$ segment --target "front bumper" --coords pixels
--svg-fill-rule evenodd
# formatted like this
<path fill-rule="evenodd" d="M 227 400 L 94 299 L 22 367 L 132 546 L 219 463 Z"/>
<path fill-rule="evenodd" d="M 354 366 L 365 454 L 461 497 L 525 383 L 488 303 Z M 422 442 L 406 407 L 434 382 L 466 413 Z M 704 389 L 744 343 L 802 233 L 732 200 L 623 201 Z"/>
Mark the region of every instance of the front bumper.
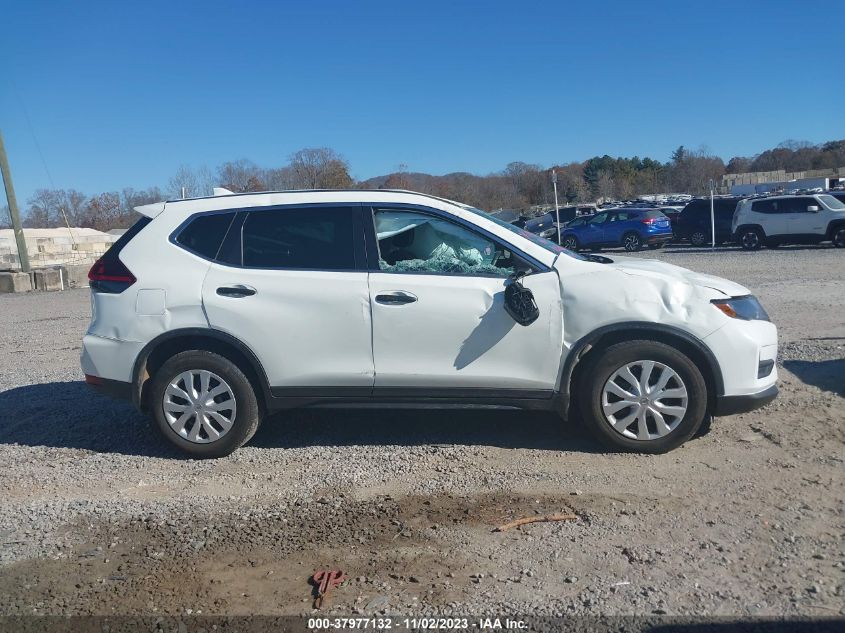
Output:
<path fill-rule="evenodd" d="M 713 413 L 716 416 L 725 416 L 748 412 L 762 407 L 773 401 L 778 396 L 778 390 L 777 385 L 772 385 L 764 390 L 756 393 L 744 395 L 728 395 L 717 396 L 715 406 Z"/>

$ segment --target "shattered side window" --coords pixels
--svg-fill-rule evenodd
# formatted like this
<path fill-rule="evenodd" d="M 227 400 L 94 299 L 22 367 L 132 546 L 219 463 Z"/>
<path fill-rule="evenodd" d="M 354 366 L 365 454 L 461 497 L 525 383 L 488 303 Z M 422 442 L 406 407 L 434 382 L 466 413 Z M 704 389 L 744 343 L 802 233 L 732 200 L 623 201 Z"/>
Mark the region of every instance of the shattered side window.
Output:
<path fill-rule="evenodd" d="M 507 277 L 515 272 L 517 262 L 512 254 L 493 241 L 456 224 L 434 216 L 411 211 L 377 210 L 374 218 L 379 250 L 379 267 L 384 272 L 407 273 L 432 273 L 495 276 Z"/>

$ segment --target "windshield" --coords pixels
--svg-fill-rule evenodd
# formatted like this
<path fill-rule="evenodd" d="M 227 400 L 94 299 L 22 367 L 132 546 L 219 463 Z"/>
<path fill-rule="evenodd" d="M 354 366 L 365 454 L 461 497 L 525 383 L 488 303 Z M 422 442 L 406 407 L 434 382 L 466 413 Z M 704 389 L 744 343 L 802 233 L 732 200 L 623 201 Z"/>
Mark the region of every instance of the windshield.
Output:
<path fill-rule="evenodd" d="M 586 261 L 586 258 L 580 255 L 562 247 L 552 241 L 513 225 L 500 219 L 493 215 L 485 212 L 473 207 L 463 206 L 461 208 L 483 217 L 512 232 L 524 238 L 554 254 L 563 254 L 573 258 Z"/>
<path fill-rule="evenodd" d="M 818 198 L 820 201 L 824 202 L 827 207 L 834 210 L 841 210 L 845 209 L 845 204 L 834 196 L 827 194 L 819 195 Z"/>

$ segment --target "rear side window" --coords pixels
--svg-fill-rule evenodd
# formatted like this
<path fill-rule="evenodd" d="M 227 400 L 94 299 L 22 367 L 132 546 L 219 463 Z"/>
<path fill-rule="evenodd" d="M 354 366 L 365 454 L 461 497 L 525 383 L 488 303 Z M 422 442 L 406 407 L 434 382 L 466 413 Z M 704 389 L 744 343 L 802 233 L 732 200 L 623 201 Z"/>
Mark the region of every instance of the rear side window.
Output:
<path fill-rule="evenodd" d="M 777 203 L 781 201 L 773 200 L 758 200 L 753 202 L 752 203 L 752 211 L 754 212 L 768 214 L 773 214 L 778 212 L 778 207 Z"/>
<path fill-rule="evenodd" d="M 353 233 L 354 213 L 352 209 L 319 207 L 315 208 L 295 208 L 249 212 L 241 230 L 242 240 L 243 266 L 258 268 L 332 270 L 356 270 Z"/>
<path fill-rule="evenodd" d="M 234 212 L 221 213 L 201 215 L 194 218 L 189 223 L 178 235 L 176 242 L 191 251 L 209 259 L 215 259 L 226 234 L 235 216 Z"/>

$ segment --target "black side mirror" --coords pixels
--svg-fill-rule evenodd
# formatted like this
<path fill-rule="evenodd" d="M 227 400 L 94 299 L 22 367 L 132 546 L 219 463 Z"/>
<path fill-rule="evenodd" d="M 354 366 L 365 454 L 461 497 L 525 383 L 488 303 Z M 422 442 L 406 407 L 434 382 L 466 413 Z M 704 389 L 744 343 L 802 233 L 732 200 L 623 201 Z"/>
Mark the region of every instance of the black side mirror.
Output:
<path fill-rule="evenodd" d="M 523 286 L 520 280 L 524 273 L 518 273 L 511 278 L 505 288 L 504 304 L 507 312 L 520 325 L 527 326 L 536 321 L 540 313 L 532 292 Z"/>

